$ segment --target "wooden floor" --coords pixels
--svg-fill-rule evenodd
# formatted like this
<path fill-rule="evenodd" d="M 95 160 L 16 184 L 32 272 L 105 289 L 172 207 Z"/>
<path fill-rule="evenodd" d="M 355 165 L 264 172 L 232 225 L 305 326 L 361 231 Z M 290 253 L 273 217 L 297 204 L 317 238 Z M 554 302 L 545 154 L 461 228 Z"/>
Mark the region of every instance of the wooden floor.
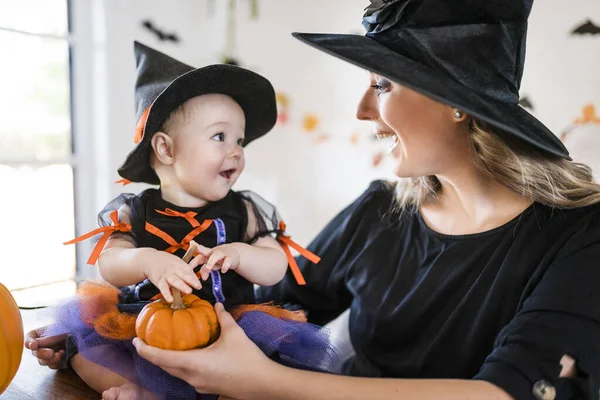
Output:
<path fill-rule="evenodd" d="M 70 400 L 101 399 L 100 395 L 85 385 L 77 375 L 72 370 L 64 371 L 54 371 L 39 365 L 36 359 L 29 350 L 24 349 L 23 355 L 20 367 L 14 379 L 4 393 L 0 395 L 0 400 Z M 23 320 L 24 326 L 27 331 L 36 327 L 35 311 L 22 311 Z"/>

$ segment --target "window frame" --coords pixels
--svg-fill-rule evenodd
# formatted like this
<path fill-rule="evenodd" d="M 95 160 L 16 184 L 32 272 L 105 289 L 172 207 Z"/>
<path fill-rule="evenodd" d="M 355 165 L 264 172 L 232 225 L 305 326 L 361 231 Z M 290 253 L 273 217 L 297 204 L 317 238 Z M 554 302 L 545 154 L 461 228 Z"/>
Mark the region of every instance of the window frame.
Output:
<path fill-rule="evenodd" d="M 96 43 L 95 23 L 99 21 L 94 16 L 94 12 L 102 13 L 100 0 L 88 0 L 84 1 L 66 0 L 68 28 L 64 35 L 40 33 L 0 26 L 0 31 L 65 41 L 68 47 L 69 89 L 69 105 L 71 124 L 71 154 L 66 159 L 46 160 L 42 161 L 30 159 L 16 160 L 0 160 L 0 164 L 14 167 L 23 166 L 41 167 L 59 164 L 68 164 L 73 172 L 73 180 L 75 235 L 80 235 L 88 231 L 95 222 L 89 218 L 96 214 L 94 198 L 96 191 L 95 178 L 96 155 L 94 151 L 94 136 L 86 133 L 94 132 L 94 90 L 98 85 L 95 79 L 96 70 L 94 63 L 99 47 Z M 77 244 L 75 256 L 75 275 L 73 279 L 77 282 L 97 276 L 94 269 L 86 267 L 88 257 L 94 245 L 90 240 Z"/>

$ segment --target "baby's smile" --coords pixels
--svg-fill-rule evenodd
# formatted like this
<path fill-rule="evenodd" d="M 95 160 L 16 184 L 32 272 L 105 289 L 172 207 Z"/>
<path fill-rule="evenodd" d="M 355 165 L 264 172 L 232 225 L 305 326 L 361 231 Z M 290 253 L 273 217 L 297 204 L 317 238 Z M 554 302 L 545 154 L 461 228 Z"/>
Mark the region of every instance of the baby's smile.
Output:
<path fill-rule="evenodd" d="M 230 180 L 232 175 L 236 172 L 236 169 L 226 169 L 228 170 L 221 171 L 219 174 L 219 175 L 228 180 Z"/>

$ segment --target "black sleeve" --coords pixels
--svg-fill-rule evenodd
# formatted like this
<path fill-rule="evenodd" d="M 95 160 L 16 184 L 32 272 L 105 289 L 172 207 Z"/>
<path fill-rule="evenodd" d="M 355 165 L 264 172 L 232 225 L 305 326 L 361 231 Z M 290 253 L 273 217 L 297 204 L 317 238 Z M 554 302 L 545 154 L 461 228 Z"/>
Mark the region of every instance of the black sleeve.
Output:
<path fill-rule="evenodd" d="M 275 237 L 278 233 L 282 232 L 279 225 L 282 219 L 277 210 L 276 207 L 257 194 L 251 191 L 242 191 L 237 193 L 242 198 L 247 209 L 248 213 L 253 213 L 247 217 L 254 221 L 256 225 L 253 232 L 244 232 L 243 241 L 247 243 L 252 244 L 262 237 L 267 236 Z"/>
<path fill-rule="evenodd" d="M 139 242 L 140 234 L 144 232 L 145 228 L 145 219 L 144 221 L 145 212 L 141 198 L 144 194 L 143 192 L 140 196 L 129 193 L 123 193 L 108 203 L 98 214 L 98 224 L 102 227 L 113 225 L 111 214 L 114 211 L 119 211 L 123 206 L 127 211 L 132 229 L 128 232 L 113 232 L 110 237 L 122 239 L 128 241 L 137 247 L 141 247 L 141 243 Z"/>
<path fill-rule="evenodd" d="M 390 210 L 394 193 L 386 182 L 376 181 L 355 201 L 336 216 L 318 235 L 306 249 L 322 258 L 317 265 L 302 257 L 295 258 L 307 284 L 298 286 L 289 268 L 282 282 L 270 287 L 262 287 L 257 290 L 258 301 L 274 301 L 278 303 L 298 305 L 307 312 L 309 321 L 321 326 L 334 319 L 351 305 L 352 297 L 346 286 L 347 267 L 353 256 L 359 252 L 369 231 L 379 225 L 382 215 Z"/>
<path fill-rule="evenodd" d="M 599 399 L 600 369 L 600 225 L 596 214 L 573 237 L 565 246 L 566 251 L 549 266 L 542 278 L 515 317 L 499 334 L 494 349 L 475 378 L 488 381 L 501 388 L 518 400 L 553 398 L 551 392 L 556 391 L 556 399 Z M 558 378 L 561 371 L 560 359 L 566 354 L 574 358 L 578 367 L 577 376 L 573 378 Z M 545 392 L 547 397 L 541 395 Z"/>

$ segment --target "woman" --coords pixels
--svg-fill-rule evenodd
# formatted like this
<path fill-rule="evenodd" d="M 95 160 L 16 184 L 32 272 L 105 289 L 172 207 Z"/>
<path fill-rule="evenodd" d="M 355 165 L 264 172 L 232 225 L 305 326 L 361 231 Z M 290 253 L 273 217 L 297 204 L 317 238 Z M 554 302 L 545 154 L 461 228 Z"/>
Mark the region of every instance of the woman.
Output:
<path fill-rule="evenodd" d="M 193 385 L 200 392 L 217 393 L 239 399 L 488 399 L 597 399 L 600 370 L 600 309 L 600 267 L 600 186 L 593 182 L 589 168 L 572 162 L 565 147 L 544 125 L 518 106 L 518 90 L 523 69 L 526 26 L 532 0 L 481 1 L 477 0 L 373 1 L 362 19 L 368 35 L 294 34 L 297 38 L 318 49 L 370 71 L 368 87 L 358 107 L 357 118 L 371 122 L 378 137 L 391 137 L 390 153 L 399 182 L 394 185 L 376 181 L 322 231 L 308 249 L 323 257 L 318 265 L 299 260 L 307 285 L 299 287 L 290 275 L 281 284 L 258 291 L 261 299 L 298 304 L 307 310 L 310 322 L 325 324 L 350 307 L 350 335 L 356 354 L 344 365 L 344 377 L 288 369 L 265 358 L 219 304 L 216 308 L 222 328 L 221 338 L 210 348 L 179 353 L 151 348 L 138 339 L 134 341 L 140 355 Z M 50 350 L 42 362 L 57 363 L 61 356 Z"/>

